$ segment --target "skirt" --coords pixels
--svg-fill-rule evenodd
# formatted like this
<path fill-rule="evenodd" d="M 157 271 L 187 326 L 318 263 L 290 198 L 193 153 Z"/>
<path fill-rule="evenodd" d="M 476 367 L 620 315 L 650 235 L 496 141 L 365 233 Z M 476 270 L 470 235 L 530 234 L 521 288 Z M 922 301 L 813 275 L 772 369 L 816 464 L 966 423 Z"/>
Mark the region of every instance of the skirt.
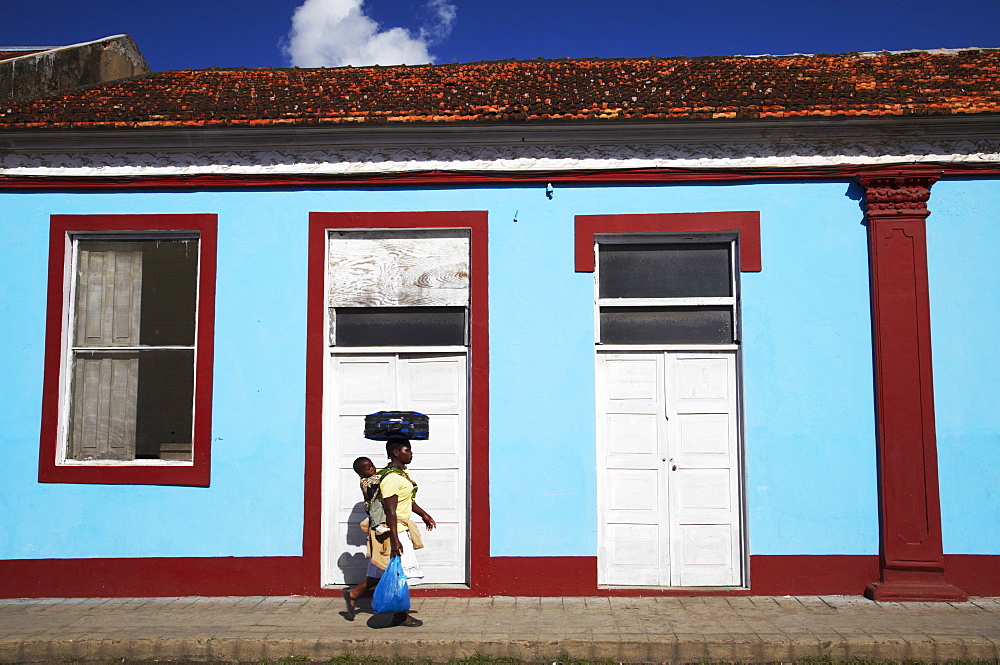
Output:
<path fill-rule="evenodd" d="M 404 573 L 407 577 L 408 585 L 413 586 L 422 583 L 424 577 L 424 573 L 420 568 L 410 536 L 409 531 L 405 531 L 400 534 L 403 547 L 403 552 L 401 558 L 401 562 Z M 384 572 L 384 570 L 376 566 L 369 561 L 367 568 L 366 575 L 372 578 L 381 578 Z"/>

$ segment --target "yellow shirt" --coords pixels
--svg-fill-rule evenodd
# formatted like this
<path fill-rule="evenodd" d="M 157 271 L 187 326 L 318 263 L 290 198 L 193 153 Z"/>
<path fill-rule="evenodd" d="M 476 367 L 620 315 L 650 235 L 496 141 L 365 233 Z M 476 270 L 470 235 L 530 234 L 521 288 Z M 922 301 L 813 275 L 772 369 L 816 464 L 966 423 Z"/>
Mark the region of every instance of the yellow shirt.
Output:
<path fill-rule="evenodd" d="M 401 474 L 396 472 L 389 472 L 382 479 L 380 485 L 380 493 L 383 498 L 395 495 L 398 499 L 396 511 L 397 521 L 397 533 L 408 530 L 406 521 L 411 519 L 413 499 L 413 484 Z"/>

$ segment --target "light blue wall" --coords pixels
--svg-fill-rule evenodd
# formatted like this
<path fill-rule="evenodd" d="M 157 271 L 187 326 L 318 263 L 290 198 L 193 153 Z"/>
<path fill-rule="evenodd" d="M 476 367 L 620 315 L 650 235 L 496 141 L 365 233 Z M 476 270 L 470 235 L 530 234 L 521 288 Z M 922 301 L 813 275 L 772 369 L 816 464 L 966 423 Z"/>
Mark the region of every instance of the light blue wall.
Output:
<path fill-rule="evenodd" d="M 945 180 L 933 185 L 929 206 L 932 212 L 928 219 L 928 262 L 931 310 L 935 406 L 944 547 L 946 554 L 1000 554 L 1000 409 L 997 390 L 1000 367 L 997 326 L 1000 320 L 1000 181 Z"/>
<path fill-rule="evenodd" d="M 0 230 L 11 242 L 15 257 L 3 264 L 2 294 L 4 399 L 0 401 L 0 506 L 4 512 L 0 534 L 0 558 L 293 555 L 301 553 L 303 437 L 302 389 L 304 374 L 306 221 L 300 217 L 287 217 L 271 197 L 257 194 L 237 198 L 210 194 L 159 194 L 0 195 Z M 138 212 L 218 212 L 219 238 L 214 390 L 212 487 L 208 488 L 36 483 L 44 334 L 48 214 L 53 213 L 133 213 Z"/>
<path fill-rule="evenodd" d="M 878 553 L 877 489 L 867 236 L 854 190 L 845 184 L 773 186 L 762 207 L 762 273 L 743 275 L 743 308 L 749 519 L 751 554 L 873 554 Z"/>
<path fill-rule="evenodd" d="M 593 556 L 596 552 L 592 274 L 573 272 L 573 219 L 575 214 L 760 210 L 762 223 L 763 272 L 742 274 L 749 528 L 752 554 L 876 554 L 877 531 L 871 359 L 865 235 L 857 202 L 845 183 L 603 187 L 557 185 L 551 201 L 542 184 L 526 187 L 192 193 L 0 194 L 0 228 L 10 247 L 0 271 L 0 311 L 4 344 L 0 444 L 0 558 L 174 556 L 256 556 L 301 554 L 307 223 L 308 211 L 488 210 L 490 214 L 491 506 L 492 554 L 498 556 Z M 210 212 L 219 215 L 219 239 L 212 481 L 210 488 L 37 484 L 37 465 L 49 217 L 52 213 Z"/>
<path fill-rule="evenodd" d="M 552 200 L 545 200 L 541 187 L 517 195 L 518 203 L 491 217 L 491 410 L 492 554 L 499 556 L 593 556 L 596 552 L 594 442 L 593 275 L 573 273 L 573 216 L 583 214 L 760 210 L 762 223 L 763 272 L 742 274 L 744 324 L 748 492 L 751 552 L 755 554 L 873 554 L 878 552 L 877 513 L 866 236 L 856 196 L 846 183 L 721 186 L 557 187 Z M 518 209 L 518 223 L 513 223 L 509 208 Z"/>

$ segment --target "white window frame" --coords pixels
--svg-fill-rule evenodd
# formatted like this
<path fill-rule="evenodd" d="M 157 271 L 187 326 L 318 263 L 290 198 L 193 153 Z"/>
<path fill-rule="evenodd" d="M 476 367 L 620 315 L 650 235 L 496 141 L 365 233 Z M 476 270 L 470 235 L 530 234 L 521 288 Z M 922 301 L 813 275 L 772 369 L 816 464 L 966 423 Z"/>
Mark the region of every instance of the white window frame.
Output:
<path fill-rule="evenodd" d="M 742 335 L 739 307 L 740 302 L 737 234 L 733 233 L 630 233 L 626 234 L 596 234 L 594 245 L 594 343 L 599 350 L 707 350 L 735 350 L 739 348 Z M 630 298 L 600 298 L 600 244 L 632 245 L 637 244 L 699 244 L 712 243 L 716 244 L 725 243 L 729 245 L 731 297 Z M 734 340 L 732 344 L 601 344 L 601 311 L 603 307 L 694 307 L 698 306 L 728 306 L 732 311 Z"/>
<path fill-rule="evenodd" d="M 66 298 L 64 302 L 63 349 L 60 365 L 61 380 L 57 454 L 57 465 L 86 467 L 101 466 L 122 467 L 126 466 L 143 467 L 190 467 L 194 466 L 194 413 L 197 401 L 197 385 L 192 385 L 192 448 L 190 460 L 139 459 L 127 460 L 100 459 L 90 460 L 77 460 L 69 457 L 74 356 L 77 352 L 108 351 L 190 350 L 193 354 L 193 363 L 197 366 L 197 347 L 199 318 L 202 250 L 201 233 L 194 231 L 85 232 L 69 232 L 67 239 L 66 264 Z M 198 244 L 198 258 L 195 279 L 196 287 L 194 345 L 147 346 L 81 347 L 73 345 L 76 338 L 76 303 L 78 284 L 77 274 L 79 257 L 79 243 L 89 241 L 129 242 L 152 241 L 186 241 L 195 240 Z"/>

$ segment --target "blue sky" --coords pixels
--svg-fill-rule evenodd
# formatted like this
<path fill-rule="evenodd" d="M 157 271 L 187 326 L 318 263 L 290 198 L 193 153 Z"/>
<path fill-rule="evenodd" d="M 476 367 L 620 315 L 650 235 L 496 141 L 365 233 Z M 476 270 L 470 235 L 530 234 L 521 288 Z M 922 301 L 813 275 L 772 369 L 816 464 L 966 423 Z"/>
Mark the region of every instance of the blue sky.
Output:
<path fill-rule="evenodd" d="M 919 48 L 1000 47 L 1000 0 L 694 0 L 624 1 L 613 0 L 247 0 L 99 0 L 1 0 L 0 46 L 50 46 L 77 43 L 119 33 L 131 34 L 154 70 L 218 66 L 283 67 L 294 63 L 304 66 L 432 61 L 440 63 L 519 58 L 686 56 L 749 54 L 825 53 Z M 296 32 L 292 34 L 293 16 L 302 7 Z"/>

